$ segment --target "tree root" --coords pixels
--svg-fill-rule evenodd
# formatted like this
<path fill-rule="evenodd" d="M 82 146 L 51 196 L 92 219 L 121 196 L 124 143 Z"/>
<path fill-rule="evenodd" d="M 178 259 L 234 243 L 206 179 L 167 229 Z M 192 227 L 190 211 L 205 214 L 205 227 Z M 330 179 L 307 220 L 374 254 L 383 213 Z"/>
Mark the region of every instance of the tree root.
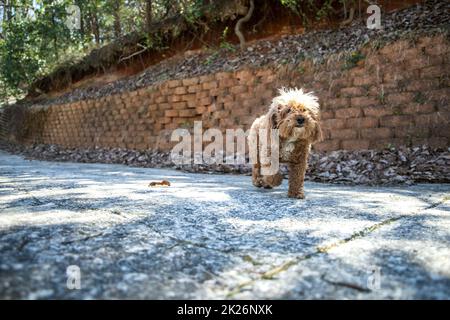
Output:
<path fill-rule="evenodd" d="M 238 37 L 240 41 L 240 46 L 241 50 L 244 50 L 246 46 L 246 43 L 245 38 L 241 31 L 241 27 L 243 23 L 247 22 L 251 17 L 253 13 L 254 9 L 254 0 L 250 0 L 250 7 L 246 14 L 243 18 L 239 19 L 235 26 L 235 33 Z"/>

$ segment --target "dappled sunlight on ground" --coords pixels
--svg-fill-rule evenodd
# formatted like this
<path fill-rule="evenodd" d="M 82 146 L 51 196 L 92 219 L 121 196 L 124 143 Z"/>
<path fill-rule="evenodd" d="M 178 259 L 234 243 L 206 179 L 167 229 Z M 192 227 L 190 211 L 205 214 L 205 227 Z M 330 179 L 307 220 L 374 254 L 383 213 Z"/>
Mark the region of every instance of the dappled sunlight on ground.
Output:
<path fill-rule="evenodd" d="M 450 280 L 448 260 L 450 243 L 448 196 L 450 189 L 449 185 L 422 185 L 403 187 L 344 186 L 306 183 L 306 201 L 287 198 L 287 181 L 277 190 L 254 189 L 248 176 L 192 174 L 169 170 L 134 168 L 116 165 L 31 162 L 4 153 L 0 153 L 0 290 L 2 297 L 43 298 L 333 298 L 450 298 Z M 79 265 L 83 273 L 83 290 L 71 291 L 65 287 L 66 267 L 73 264 Z M 382 285 L 380 290 L 367 289 L 368 273 L 374 265 L 382 269 Z M 147 187 L 150 181 L 170 180 L 171 187 Z"/>

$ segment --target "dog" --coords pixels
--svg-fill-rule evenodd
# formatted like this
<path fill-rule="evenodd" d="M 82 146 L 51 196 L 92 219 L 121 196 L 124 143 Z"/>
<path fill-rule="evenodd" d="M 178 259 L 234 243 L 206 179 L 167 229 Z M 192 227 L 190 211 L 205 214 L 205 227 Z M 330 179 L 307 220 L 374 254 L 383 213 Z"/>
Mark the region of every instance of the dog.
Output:
<path fill-rule="evenodd" d="M 307 167 L 307 162 L 310 151 L 311 145 L 322 140 L 322 131 L 320 123 L 320 108 L 317 97 L 311 92 L 307 93 L 301 89 L 293 88 L 289 89 L 281 88 L 278 95 L 272 101 L 267 113 L 254 121 L 250 129 L 248 140 L 252 162 L 252 182 L 256 187 L 271 188 L 281 185 L 283 177 L 278 167 L 278 163 L 287 163 L 289 171 L 288 177 L 289 181 L 288 197 L 293 198 L 304 199 L 304 179 Z M 276 158 L 278 162 L 274 173 L 267 170 L 273 163 Z M 273 133 L 278 132 L 278 144 L 274 144 Z M 264 138 L 267 142 L 264 146 Z"/>

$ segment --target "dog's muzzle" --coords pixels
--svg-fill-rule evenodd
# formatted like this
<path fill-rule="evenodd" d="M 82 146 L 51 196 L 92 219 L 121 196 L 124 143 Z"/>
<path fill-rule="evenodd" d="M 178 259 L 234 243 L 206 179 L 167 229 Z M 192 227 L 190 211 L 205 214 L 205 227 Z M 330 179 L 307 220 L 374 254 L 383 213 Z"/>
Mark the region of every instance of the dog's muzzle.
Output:
<path fill-rule="evenodd" d="M 303 127 L 304 125 L 305 119 L 302 117 L 298 117 L 297 120 L 297 125 L 295 126 L 299 127 Z"/>

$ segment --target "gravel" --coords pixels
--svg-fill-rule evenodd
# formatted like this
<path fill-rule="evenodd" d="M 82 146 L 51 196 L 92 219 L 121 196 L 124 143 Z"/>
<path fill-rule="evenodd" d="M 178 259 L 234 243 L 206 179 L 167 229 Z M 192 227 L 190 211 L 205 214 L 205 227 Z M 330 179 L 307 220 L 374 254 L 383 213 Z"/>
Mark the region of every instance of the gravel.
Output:
<path fill-rule="evenodd" d="M 403 184 L 410 184 L 422 182 L 437 183 L 450 183 L 450 148 L 444 149 L 432 149 L 426 146 L 407 147 L 378 150 L 348 151 L 315 152 L 310 155 L 306 179 L 311 181 L 344 184 L 382 185 Z M 117 148 L 108 149 L 104 148 L 63 148 L 56 145 L 42 145 L 24 146 L 12 144 L 2 143 L 0 148 L 11 153 L 21 155 L 28 159 L 33 159 L 64 162 L 100 163 L 123 164 L 136 167 L 159 168 L 171 168 L 181 170 L 186 172 L 250 174 L 251 170 L 250 165 L 205 164 L 179 165 L 172 163 L 169 152 L 163 152 L 151 150 L 145 151 L 140 151 Z M 287 169 L 282 165 L 282 170 L 286 175 Z"/>

